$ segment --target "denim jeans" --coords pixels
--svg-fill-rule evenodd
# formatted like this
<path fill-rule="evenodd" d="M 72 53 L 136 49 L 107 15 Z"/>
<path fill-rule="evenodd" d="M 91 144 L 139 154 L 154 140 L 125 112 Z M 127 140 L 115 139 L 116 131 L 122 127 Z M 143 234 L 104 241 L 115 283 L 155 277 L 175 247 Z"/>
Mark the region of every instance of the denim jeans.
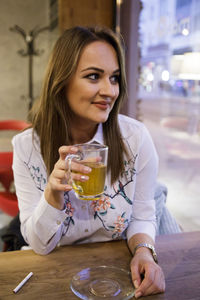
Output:
<path fill-rule="evenodd" d="M 175 219 L 171 214 L 167 207 L 166 208 L 167 191 L 167 187 L 161 183 L 157 183 L 155 191 L 155 195 L 154 197 L 156 205 L 156 214 L 157 226 L 157 230 L 156 234 L 158 235 L 169 234 L 178 233 L 182 232 L 180 227 L 177 223 Z"/>

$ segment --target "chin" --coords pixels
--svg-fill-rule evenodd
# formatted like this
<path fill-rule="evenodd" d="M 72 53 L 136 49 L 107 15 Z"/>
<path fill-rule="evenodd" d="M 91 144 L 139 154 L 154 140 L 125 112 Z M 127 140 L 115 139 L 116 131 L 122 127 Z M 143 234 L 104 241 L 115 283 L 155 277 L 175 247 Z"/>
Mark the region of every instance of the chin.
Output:
<path fill-rule="evenodd" d="M 110 112 L 110 110 L 108 111 L 103 113 L 99 113 L 95 115 L 95 118 L 98 123 L 102 123 L 106 122 L 109 116 Z"/>
<path fill-rule="evenodd" d="M 109 116 L 109 113 L 108 115 L 99 117 L 97 118 L 95 118 L 96 123 L 102 123 L 106 122 Z"/>

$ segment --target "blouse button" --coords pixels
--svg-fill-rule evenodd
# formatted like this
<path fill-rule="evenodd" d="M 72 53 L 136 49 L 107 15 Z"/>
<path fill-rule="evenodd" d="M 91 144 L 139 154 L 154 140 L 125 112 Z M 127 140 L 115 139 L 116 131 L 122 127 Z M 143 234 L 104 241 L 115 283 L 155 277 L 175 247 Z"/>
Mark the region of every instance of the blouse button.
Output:
<path fill-rule="evenodd" d="M 85 229 L 85 232 L 88 232 L 88 229 Z"/>
<path fill-rule="evenodd" d="M 58 220 L 56 221 L 57 225 L 60 225 L 61 223 L 62 222 Z"/>
<path fill-rule="evenodd" d="M 80 207 L 84 210 L 87 208 L 85 207 L 87 206 L 83 205 Z"/>

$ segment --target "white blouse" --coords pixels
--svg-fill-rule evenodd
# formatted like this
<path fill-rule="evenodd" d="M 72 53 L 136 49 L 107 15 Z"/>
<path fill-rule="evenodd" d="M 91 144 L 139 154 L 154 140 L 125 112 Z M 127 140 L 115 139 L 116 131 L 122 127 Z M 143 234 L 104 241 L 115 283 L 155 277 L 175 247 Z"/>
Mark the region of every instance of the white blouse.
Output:
<path fill-rule="evenodd" d="M 13 167 L 15 184 L 20 212 L 21 230 L 23 236 L 26 242 L 32 247 L 34 251 L 40 254 L 46 254 L 53 250 L 57 245 L 73 244 L 106 241 L 125 238 L 130 239 L 135 233 L 145 233 L 155 239 L 156 225 L 154 196 L 158 165 L 158 158 L 151 138 L 145 126 L 140 122 L 123 115 L 119 115 L 119 124 L 122 136 L 129 152 L 130 159 L 124 158 L 125 171 L 119 178 L 114 185 L 110 186 L 110 174 L 107 174 L 106 183 L 104 193 L 101 199 L 97 201 L 86 201 L 77 199 L 73 190 L 69 192 L 64 192 L 65 204 L 65 209 L 61 211 L 51 206 L 46 200 L 44 196 L 44 190 L 47 183 L 47 174 L 43 159 L 40 152 L 40 144 L 38 136 L 34 133 L 34 143 L 32 139 L 32 129 L 28 129 L 14 137 L 12 142 L 14 155 L 13 160 Z M 102 124 L 100 124 L 94 138 L 89 142 L 96 141 L 104 144 L 103 137 Z"/>

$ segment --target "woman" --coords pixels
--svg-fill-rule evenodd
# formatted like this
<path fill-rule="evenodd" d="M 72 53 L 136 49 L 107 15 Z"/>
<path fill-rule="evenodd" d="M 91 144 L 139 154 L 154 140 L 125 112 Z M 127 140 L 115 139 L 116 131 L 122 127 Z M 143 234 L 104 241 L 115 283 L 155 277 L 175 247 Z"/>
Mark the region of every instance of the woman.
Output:
<path fill-rule="evenodd" d="M 65 31 L 56 43 L 50 59 L 39 104 L 33 116 L 32 127 L 13 138 L 14 156 L 13 167 L 20 212 L 21 230 L 24 238 L 34 251 L 41 254 L 46 254 L 53 250 L 57 245 L 106 241 L 114 239 L 127 238 L 128 245 L 133 254 L 131 265 L 132 279 L 136 289 L 135 297 L 163 292 L 165 288 L 164 276 L 160 267 L 156 263 L 152 254 L 156 230 L 154 193 L 157 170 L 157 156 L 151 139 L 144 125 L 137 121 L 118 114 L 126 91 L 124 56 L 121 44 L 117 36 L 109 29 L 75 27 Z M 74 145 L 80 143 L 89 143 L 93 141 L 109 146 L 108 169 L 104 196 L 98 201 L 83 201 L 76 198 L 67 178 L 66 155 L 76 153 L 77 149 Z M 73 173 L 73 178 L 84 181 L 88 180 L 91 169 L 73 162 L 71 166 Z"/>

